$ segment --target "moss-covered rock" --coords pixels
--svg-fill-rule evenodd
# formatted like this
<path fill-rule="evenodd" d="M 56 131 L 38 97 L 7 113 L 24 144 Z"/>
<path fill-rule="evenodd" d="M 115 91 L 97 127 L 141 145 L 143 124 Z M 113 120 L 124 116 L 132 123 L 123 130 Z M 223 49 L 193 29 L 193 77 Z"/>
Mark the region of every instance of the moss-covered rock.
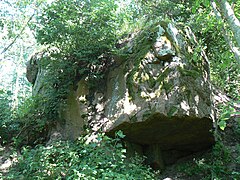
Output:
<path fill-rule="evenodd" d="M 194 36 L 189 29 L 170 23 L 160 23 L 141 31 L 133 42 L 131 48 L 133 51 L 119 68 L 110 70 L 109 76 L 107 96 L 106 110 L 104 115 L 108 121 L 105 128 L 109 135 L 113 135 L 115 131 L 121 129 L 126 135 L 126 140 L 132 143 L 136 143 L 143 148 L 143 153 L 148 157 L 147 162 L 155 166 L 157 162 L 159 168 L 163 168 L 165 163 L 171 163 L 181 156 L 210 147 L 214 142 L 213 134 L 211 132 L 215 115 L 214 108 L 211 98 L 211 85 L 209 81 L 209 70 L 207 64 L 207 58 L 202 50 L 198 53 L 199 58 L 196 63 L 192 59 L 192 54 L 186 49 L 197 47 L 196 42 L 191 39 Z M 155 152 L 164 153 L 168 158 L 170 153 L 177 151 L 179 155 L 168 160 Z M 141 37 L 147 34 L 146 32 L 151 32 L 151 40 L 146 37 Z M 157 158 L 153 158 L 151 154 L 155 154 Z M 160 148 L 158 151 L 152 146 Z"/>
<path fill-rule="evenodd" d="M 147 27 L 135 35 L 119 52 L 119 56 L 115 55 L 113 58 L 114 63 L 108 70 L 101 81 L 96 82 L 97 86 L 92 86 L 90 91 L 87 81 L 84 80 L 85 77 L 79 77 L 79 82 L 69 91 L 66 104 L 60 111 L 60 119 L 64 119 L 64 124 L 59 124 L 58 128 L 67 139 L 75 139 L 80 134 L 84 132 L 82 127 L 87 124 L 94 130 L 104 130 L 108 135 L 113 136 L 117 130 L 122 130 L 126 136 L 125 140 L 132 144 L 138 144 L 130 148 L 131 153 L 136 146 L 136 151 L 148 157 L 146 162 L 157 168 L 164 168 L 164 165 L 172 163 L 182 156 L 210 147 L 214 142 L 213 134 L 211 132 L 215 115 L 212 99 L 212 91 L 210 81 L 209 64 L 204 52 L 197 43 L 195 38 L 189 27 L 168 22 L 159 22 Z M 172 156 L 173 151 L 176 155 Z"/>

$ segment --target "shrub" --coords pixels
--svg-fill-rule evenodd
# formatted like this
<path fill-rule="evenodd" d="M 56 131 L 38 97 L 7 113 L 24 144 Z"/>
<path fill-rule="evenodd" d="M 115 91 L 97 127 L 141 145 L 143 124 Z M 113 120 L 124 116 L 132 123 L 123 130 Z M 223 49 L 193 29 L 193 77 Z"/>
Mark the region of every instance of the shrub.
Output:
<path fill-rule="evenodd" d="M 230 153 L 231 153 L 229 149 L 222 144 L 221 142 L 217 142 L 213 148 L 212 151 L 202 157 L 201 157 L 194 159 L 194 162 L 182 163 L 184 164 L 179 165 L 178 169 L 186 174 L 187 176 L 192 177 L 196 176 L 203 177 L 200 179 L 207 179 L 205 180 L 212 179 L 219 179 L 217 180 L 224 179 L 239 179 L 240 174 L 236 172 L 229 167 L 229 163 L 238 162 L 232 158 Z"/>
<path fill-rule="evenodd" d="M 77 141 L 73 142 L 67 141 L 60 141 L 46 147 L 41 145 L 38 146 L 33 149 L 28 148 L 24 148 L 22 156 L 19 158 L 18 163 L 8 174 L 7 179 L 63 179 L 88 179 L 86 180 L 95 179 L 154 179 L 155 175 L 149 167 L 142 165 L 142 158 L 126 159 L 126 151 L 121 144 L 120 139 L 122 137 L 122 133 L 118 131 L 118 135 L 116 139 L 112 139 L 104 135 L 98 135 L 95 141 L 88 142 L 89 136 L 80 137 Z"/>
<path fill-rule="evenodd" d="M 11 124 L 12 110 L 12 95 L 11 91 L 7 91 L 0 89 L 0 141 L 1 143 L 9 140 L 11 136 L 9 135 L 12 133 L 10 133 L 13 129 L 12 127 L 15 125 Z"/>

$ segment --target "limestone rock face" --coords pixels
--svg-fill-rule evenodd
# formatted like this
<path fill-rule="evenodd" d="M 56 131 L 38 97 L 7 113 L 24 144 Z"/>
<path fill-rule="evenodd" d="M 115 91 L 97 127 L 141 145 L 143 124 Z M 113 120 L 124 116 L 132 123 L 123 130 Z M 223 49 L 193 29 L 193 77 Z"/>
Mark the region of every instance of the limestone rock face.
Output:
<path fill-rule="evenodd" d="M 56 130 L 62 134 L 63 138 L 63 139 L 67 139 L 74 140 L 82 134 L 84 133 L 84 129 L 83 128 L 85 123 L 83 118 L 84 116 L 87 112 L 87 107 L 85 103 L 86 101 L 86 96 L 88 93 L 88 88 L 86 82 L 82 79 L 78 84 L 78 88 L 76 91 L 72 90 L 70 92 L 67 99 L 66 104 L 60 111 L 60 121 L 62 121 L 65 123 L 59 123 L 56 129 Z"/>
<path fill-rule="evenodd" d="M 56 121 L 55 126 L 50 128 L 49 137 L 49 142 L 56 134 L 61 136 L 61 139 L 67 140 L 74 140 L 82 134 L 84 133 L 83 127 L 85 123 L 83 117 L 87 110 L 86 100 L 86 96 L 88 95 L 88 86 L 83 78 L 77 83 L 77 89 L 73 91 L 73 87 L 69 87 L 69 92 L 66 98 L 66 103 L 60 105 L 60 109 L 58 111 L 59 116 L 54 119 L 50 119 L 50 121 Z M 48 93 L 48 87 L 46 84 L 49 79 L 45 77 L 48 71 L 49 73 L 48 67 L 44 66 L 42 59 L 46 59 L 50 57 L 50 53 L 55 49 L 51 49 L 48 51 L 43 51 L 35 54 L 30 60 L 27 65 L 27 80 L 33 84 L 32 92 L 33 96 L 37 95 L 41 95 L 42 98 L 48 100 L 47 97 L 49 96 L 43 96 Z"/>
<path fill-rule="evenodd" d="M 95 131 L 102 130 L 106 132 L 108 136 L 114 136 L 116 131 L 122 130 L 126 137 L 127 147 L 129 156 L 135 152 L 147 156 L 146 162 L 156 169 L 162 169 L 165 165 L 173 163 L 179 158 L 210 147 L 214 142 L 214 138 L 212 132 L 215 115 L 211 86 L 208 60 L 196 39 L 190 28 L 181 25 L 170 23 L 160 22 L 149 27 L 135 35 L 122 49 L 123 56 L 115 57 L 115 63 L 108 71 L 104 79 L 100 82 L 96 82 L 96 86 L 90 90 L 86 79 L 82 78 L 77 85 L 77 90 L 71 90 L 69 94 L 66 106 L 60 112 L 60 119 L 65 119 L 64 124 L 58 125 L 62 135 L 66 139 L 76 139 L 83 131 L 83 126 L 87 124 Z M 29 70 L 29 81 L 36 83 L 39 73 L 36 78 L 36 70 Z"/>
<path fill-rule="evenodd" d="M 144 36 L 144 32 L 141 32 L 136 39 L 133 49 L 133 54 L 123 63 L 115 69 L 111 70 L 108 76 L 107 84 L 106 101 L 104 116 L 109 120 L 105 128 L 107 134 L 112 135 L 118 130 L 122 130 L 126 136 L 127 141 L 141 146 L 143 154 L 150 158 L 150 164 L 162 168 L 166 164 L 173 163 L 176 159 L 189 153 L 199 151 L 209 147 L 215 142 L 211 131 L 213 127 L 213 122 L 215 114 L 211 96 L 212 92 L 211 85 L 209 81 L 209 72 L 208 61 L 203 51 L 196 52 L 192 47 L 198 47 L 196 39 L 189 28 L 181 28 L 179 29 L 170 23 L 163 25 L 158 25 L 157 29 L 157 36 L 153 38 Z M 165 154 L 164 158 L 158 153 Z M 175 154 L 175 158 L 174 156 L 168 154 Z M 151 156 L 154 154 L 155 159 Z"/>

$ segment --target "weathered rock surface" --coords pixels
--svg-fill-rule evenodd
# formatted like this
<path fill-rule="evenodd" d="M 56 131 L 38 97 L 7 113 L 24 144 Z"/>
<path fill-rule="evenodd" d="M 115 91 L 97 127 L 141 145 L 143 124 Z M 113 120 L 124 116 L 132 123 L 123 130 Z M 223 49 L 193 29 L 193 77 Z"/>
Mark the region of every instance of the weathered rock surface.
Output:
<path fill-rule="evenodd" d="M 146 162 L 156 168 L 164 168 L 164 165 L 173 163 L 179 158 L 187 155 L 210 147 L 214 142 L 214 138 L 212 132 L 214 119 L 215 115 L 210 80 L 209 66 L 207 58 L 197 42 L 190 28 L 170 23 L 158 23 L 137 34 L 122 50 L 123 56 L 116 57 L 115 65 L 110 68 L 105 80 L 100 82 L 97 88 L 89 90 L 87 83 L 83 78 L 79 81 L 77 91 L 72 90 L 67 101 L 67 106 L 61 111 L 60 116 L 65 120 L 65 124 L 59 128 L 65 138 L 73 139 L 83 133 L 83 126 L 88 122 L 93 130 L 103 129 L 110 136 L 114 136 L 115 131 L 122 130 L 126 136 L 127 146 L 129 154 L 134 154 L 135 151 L 143 155 L 148 156 Z M 37 88 L 34 78 L 30 78 L 30 81 L 34 82 Z M 36 75 L 35 70 L 32 74 Z"/>
<path fill-rule="evenodd" d="M 56 129 L 58 131 L 62 134 L 63 138 L 63 139 L 67 139 L 74 140 L 82 134 L 84 133 L 84 129 L 85 122 L 83 117 L 87 112 L 87 107 L 85 103 L 85 98 L 88 93 L 88 90 L 86 82 L 82 79 L 79 83 L 78 88 L 76 91 L 72 90 L 70 92 L 67 99 L 67 103 L 66 103 L 65 107 L 60 110 L 60 121 L 65 122 L 62 124 L 59 123 Z"/>
<path fill-rule="evenodd" d="M 42 68 L 41 65 L 40 60 L 43 58 L 47 57 L 49 54 L 45 51 L 37 53 L 36 54 L 32 56 L 30 60 L 28 61 L 27 65 L 26 76 L 29 82 L 33 84 L 33 87 L 32 94 L 35 95 L 39 94 L 44 92 L 44 90 L 42 90 L 44 82 L 44 76 L 46 72 L 46 69 Z"/>
<path fill-rule="evenodd" d="M 26 73 L 27 71 L 26 76 L 27 78 L 30 83 L 34 84 L 36 80 L 39 68 L 38 61 L 41 57 L 38 57 L 38 54 L 34 54 L 36 55 L 32 56 L 30 60 L 28 61 L 27 66 Z"/>
<path fill-rule="evenodd" d="M 136 39 L 133 49 L 133 54 L 123 63 L 118 67 L 110 72 L 108 76 L 107 89 L 106 95 L 107 101 L 105 108 L 104 114 L 109 123 L 105 128 L 109 135 L 113 135 L 115 131 L 122 130 L 126 136 L 126 140 L 142 146 L 143 154 L 152 159 L 150 164 L 162 168 L 164 164 L 173 163 L 176 159 L 189 153 L 198 151 L 207 148 L 213 144 L 214 139 L 211 131 L 213 127 L 214 113 L 214 108 L 211 95 L 212 92 L 209 77 L 208 61 L 203 51 L 197 52 L 191 48 L 198 45 L 194 37 L 189 28 L 181 29 L 177 29 L 172 23 L 165 25 L 159 25 L 157 29 L 157 38 L 146 37 L 142 31 Z M 157 160 L 153 160 L 153 153 Z M 165 156 L 159 155 L 161 151 Z M 196 55 L 196 60 L 193 59 Z"/>

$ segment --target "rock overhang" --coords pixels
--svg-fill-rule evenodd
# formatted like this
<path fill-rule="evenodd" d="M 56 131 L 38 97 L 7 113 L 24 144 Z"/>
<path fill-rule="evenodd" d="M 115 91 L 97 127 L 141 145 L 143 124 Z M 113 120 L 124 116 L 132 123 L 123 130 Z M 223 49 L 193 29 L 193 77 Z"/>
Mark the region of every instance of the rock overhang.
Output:
<path fill-rule="evenodd" d="M 141 122 L 135 122 L 127 121 L 123 122 L 117 126 L 107 129 L 107 135 L 114 136 L 115 132 L 121 129 L 126 136 L 127 141 L 141 145 L 145 145 L 158 144 L 161 148 L 161 150 L 165 150 L 172 149 L 178 150 L 199 151 L 207 148 L 214 144 L 214 139 L 212 131 L 213 129 L 212 124 L 212 120 L 209 118 L 202 118 L 186 116 L 180 117 L 168 117 L 164 115 L 159 113 L 155 113 L 145 120 Z"/>

